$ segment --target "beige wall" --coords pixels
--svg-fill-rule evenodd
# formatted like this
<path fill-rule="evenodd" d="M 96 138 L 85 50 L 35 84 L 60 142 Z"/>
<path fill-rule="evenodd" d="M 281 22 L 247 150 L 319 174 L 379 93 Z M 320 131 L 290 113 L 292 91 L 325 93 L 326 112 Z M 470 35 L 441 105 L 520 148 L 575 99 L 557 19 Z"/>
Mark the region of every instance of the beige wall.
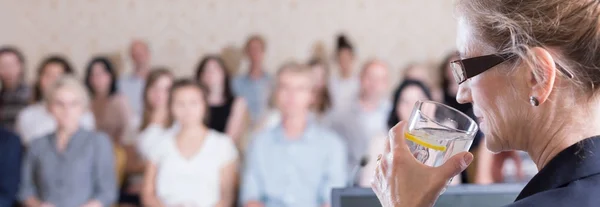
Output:
<path fill-rule="evenodd" d="M 328 54 L 331 54 L 335 35 L 341 32 L 347 33 L 357 47 L 359 59 L 364 60 L 371 57 L 379 57 L 389 62 L 396 71 L 408 62 L 437 60 L 454 47 L 455 31 L 455 21 L 453 17 L 452 1 L 448 0 L 0 0 L 0 45 L 9 44 L 19 46 L 24 52 L 28 60 L 28 80 L 33 78 L 34 70 L 42 57 L 49 53 L 62 53 L 70 58 L 80 72 L 93 54 L 110 54 L 122 60 L 125 69 L 129 69 L 128 45 L 133 38 L 141 38 L 150 42 L 153 53 L 153 64 L 171 67 L 179 75 L 191 75 L 200 56 L 207 53 L 219 53 L 226 47 L 229 54 L 239 55 L 238 51 L 249 34 L 260 33 L 268 40 L 267 67 L 272 71 L 283 61 L 293 59 L 304 61 L 309 57 L 315 44 L 321 43 Z"/>

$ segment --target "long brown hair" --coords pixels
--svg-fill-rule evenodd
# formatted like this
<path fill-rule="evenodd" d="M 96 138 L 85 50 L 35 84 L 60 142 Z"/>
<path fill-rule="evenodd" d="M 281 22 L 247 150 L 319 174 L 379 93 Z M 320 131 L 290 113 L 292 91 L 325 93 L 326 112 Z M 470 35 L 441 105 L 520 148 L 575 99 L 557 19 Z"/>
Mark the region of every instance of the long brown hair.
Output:
<path fill-rule="evenodd" d="M 309 68 L 310 66 L 312 71 L 313 67 L 322 66 L 325 71 L 325 80 L 326 82 L 324 87 L 319 89 L 315 91 L 315 101 L 314 106 L 316 110 L 319 114 L 324 114 L 328 110 L 330 109 L 332 105 L 331 100 L 331 96 L 328 89 L 329 72 L 329 68 L 328 68 L 326 63 L 323 61 L 319 59 L 312 59 L 309 63 Z"/>
<path fill-rule="evenodd" d="M 153 70 L 149 73 L 148 77 L 143 93 L 143 110 L 142 121 L 139 130 L 141 131 L 145 129 L 150 123 L 152 115 L 154 111 L 151 104 L 147 97 L 148 92 L 151 87 L 157 82 L 157 80 L 164 76 L 168 76 L 172 81 L 174 78 L 173 74 L 167 69 L 165 68 L 158 68 Z M 166 122 L 163 126 L 164 127 L 168 127 L 167 123 Z"/>

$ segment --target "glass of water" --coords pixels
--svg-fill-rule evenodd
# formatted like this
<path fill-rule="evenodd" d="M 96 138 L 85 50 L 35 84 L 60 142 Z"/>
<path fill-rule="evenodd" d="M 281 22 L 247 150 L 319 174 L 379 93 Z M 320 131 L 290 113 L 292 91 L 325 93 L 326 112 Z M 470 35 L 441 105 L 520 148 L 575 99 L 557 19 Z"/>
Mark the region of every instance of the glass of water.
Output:
<path fill-rule="evenodd" d="M 409 147 L 414 157 L 422 163 L 431 166 L 436 167 L 441 165 L 452 156 L 461 152 L 468 151 L 478 130 L 476 122 L 465 114 L 449 106 L 433 101 L 417 101 L 408 122 L 407 129 L 405 132 L 405 137 Z"/>

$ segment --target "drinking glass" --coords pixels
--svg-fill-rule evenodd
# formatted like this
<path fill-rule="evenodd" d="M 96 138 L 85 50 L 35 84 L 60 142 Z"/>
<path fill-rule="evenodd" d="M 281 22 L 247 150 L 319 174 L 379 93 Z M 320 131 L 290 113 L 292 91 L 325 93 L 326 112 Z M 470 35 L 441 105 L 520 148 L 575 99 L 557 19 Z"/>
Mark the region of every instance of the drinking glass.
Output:
<path fill-rule="evenodd" d="M 431 166 L 436 167 L 441 165 L 454 155 L 464 151 L 468 151 L 478 130 L 476 122 L 468 116 L 457 110 L 444 104 L 432 101 L 417 101 L 408 122 L 407 129 L 404 134 L 408 145 L 414 157 L 422 163 Z"/>

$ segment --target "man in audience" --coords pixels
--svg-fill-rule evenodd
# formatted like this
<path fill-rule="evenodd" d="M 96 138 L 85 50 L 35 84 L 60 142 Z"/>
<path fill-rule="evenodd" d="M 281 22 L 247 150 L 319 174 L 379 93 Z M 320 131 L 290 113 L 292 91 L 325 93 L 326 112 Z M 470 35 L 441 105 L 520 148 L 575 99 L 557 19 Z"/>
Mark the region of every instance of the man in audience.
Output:
<path fill-rule="evenodd" d="M 266 110 L 271 87 L 270 80 L 270 76 L 265 72 L 263 63 L 266 44 L 262 37 L 255 35 L 249 38 L 245 46 L 245 51 L 250 63 L 248 74 L 242 74 L 232 80 L 232 89 L 236 95 L 242 97 L 247 101 L 251 120 L 254 123 L 259 120 Z"/>
<path fill-rule="evenodd" d="M 22 148 L 19 137 L 6 129 L 0 128 L 0 191 L 0 206 L 5 207 L 11 207 L 17 199 L 17 194 L 19 185 L 21 164 Z"/>
<path fill-rule="evenodd" d="M 360 74 L 360 85 L 358 97 L 351 104 L 348 109 L 334 114 L 332 120 L 331 127 L 345 139 L 349 151 L 348 158 L 349 169 L 352 169 L 359 165 L 361 159 L 365 158 L 369 140 L 372 138 L 386 133 L 387 129 L 386 123 L 391 106 L 388 99 L 389 75 L 389 70 L 386 64 L 378 60 L 373 60 L 366 63 Z"/>
<path fill-rule="evenodd" d="M 330 200 L 331 188 L 345 186 L 347 172 L 346 155 L 347 151 L 343 142 L 336 134 L 321 126 L 314 120 L 310 118 L 310 109 L 314 98 L 312 74 L 308 67 L 295 64 L 288 64 L 281 68 L 277 76 L 277 82 L 275 96 L 276 105 L 281 112 L 282 120 L 277 126 L 258 133 L 249 148 L 243 173 L 241 191 L 241 202 L 246 207 L 316 207 L 329 206 Z"/>
<path fill-rule="evenodd" d="M 143 109 L 143 89 L 145 85 L 146 77 L 150 70 L 150 53 L 148 45 L 144 42 L 140 40 L 134 40 L 130 47 L 131 57 L 134 64 L 132 73 L 122 78 L 119 83 L 119 89 L 127 98 L 129 102 L 130 106 L 136 117 L 141 117 Z"/>
<path fill-rule="evenodd" d="M 11 47 L 0 48 L 0 79 L 1 83 L 0 94 L 0 127 L 4 127 L 7 129 L 14 131 L 14 127 L 18 113 L 24 108 L 26 107 L 31 100 L 31 89 L 25 84 L 24 77 L 24 71 L 23 66 L 25 61 L 23 55 L 18 49 Z"/>

